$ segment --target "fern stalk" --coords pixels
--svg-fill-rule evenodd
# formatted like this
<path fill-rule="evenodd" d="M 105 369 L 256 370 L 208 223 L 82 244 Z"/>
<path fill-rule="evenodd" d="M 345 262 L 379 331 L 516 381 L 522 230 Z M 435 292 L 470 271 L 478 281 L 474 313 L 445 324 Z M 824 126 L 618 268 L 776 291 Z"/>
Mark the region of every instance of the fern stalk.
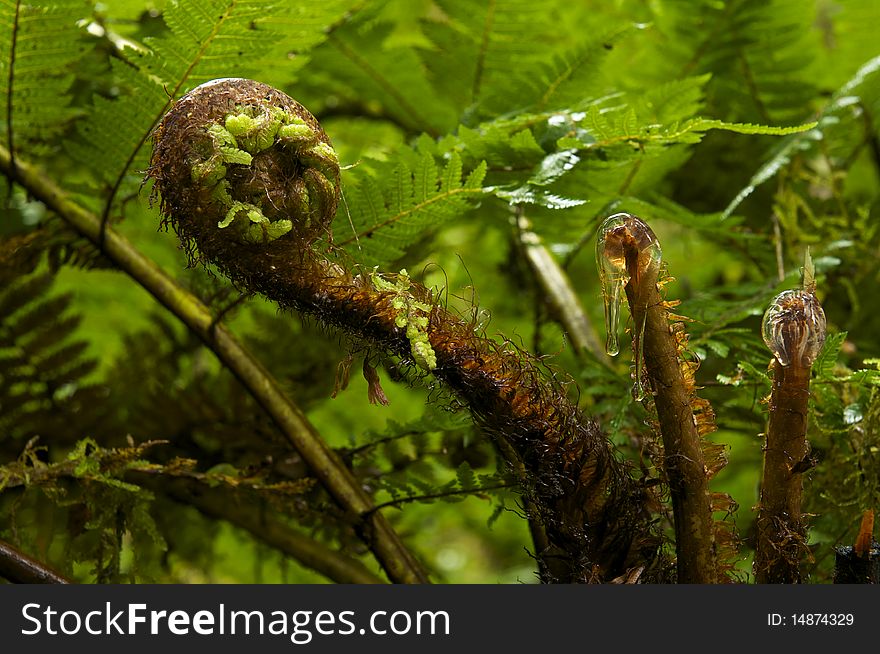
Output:
<path fill-rule="evenodd" d="M 808 443 L 806 437 L 811 367 L 825 341 L 825 315 L 815 295 L 811 261 L 808 253 L 804 289 L 784 292 L 775 298 L 765 314 L 762 329 L 765 342 L 774 354 L 772 365 L 773 378 L 757 525 L 757 539 L 754 568 L 757 583 L 800 583 L 802 579 L 799 565 L 801 557 L 806 551 L 806 528 L 802 516 L 803 473 L 811 467 Z"/>
<path fill-rule="evenodd" d="M 0 576 L 14 583 L 33 584 L 70 584 L 69 580 L 44 564 L 26 555 L 5 541 L 0 540 Z"/>
<path fill-rule="evenodd" d="M 234 98 L 237 109 L 264 114 L 295 109 L 325 149 L 332 146 L 312 115 L 288 96 L 263 84 L 241 79 L 216 81 L 199 87 L 179 101 L 156 129 L 150 172 L 162 201 L 163 214 L 194 259 L 213 263 L 240 288 L 259 293 L 282 306 L 316 317 L 321 323 L 341 328 L 362 342 L 389 352 L 445 383 L 469 407 L 479 427 L 514 452 L 514 467 L 521 462 L 526 474 L 521 480 L 546 530 L 551 551 L 538 554 L 559 561 L 557 581 L 582 582 L 605 581 L 658 562 L 657 545 L 643 488 L 616 458 L 610 443 L 567 397 L 566 388 L 544 372 L 538 361 L 509 342 L 499 343 L 484 337 L 474 323 L 447 310 L 430 289 L 410 279 L 405 270 L 393 276 L 356 269 L 343 259 L 330 260 L 309 225 L 328 224 L 335 206 L 303 215 L 285 214 L 293 224 L 285 234 L 249 240 L 227 230 L 226 198 L 215 189 L 222 186 L 234 197 L 241 192 L 240 181 L 258 174 L 264 196 L 283 192 L 298 183 L 298 177 L 265 174 L 245 167 L 203 181 L 195 173 L 214 160 L 207 137 L 236 118 L 229 113 L 229 98 Z M 305 176 L 314 175 L 315 157 L 296 152 L 279 136 L 256 156 L 284 163 L 278 167 Z M 331 166 L 319 164 L 332 177 Z"/>
<path fill-rule="evenodd" d="M 650 228 L 637 217 L 627 214 L 618 214 L 607 219 L 600 230 L 597 251 L 606 300 L 606 315 L 614 317 L 619 309 L 616 305 L 622 285 L 628 302 L 632 319 L 633 351 L 635 362 L 635 394 L 641 399 L 649 394 L 643 385 L 646 377 L 656 410 L 663 446 L 663 464 L 672 504 L 677 558 L 677 578 L 679 583 L 715 583 L 718 579 L 714 523 L 699 421 L 694 413 L 692 387 L 683 370 L 679 357 L 679 344 L 670 326 L 669 313 L 658 287 L 660 256 L 659 244 Z M 617 320 L 608 320 L 610 354 L 616 354 Z"/>
<path fill-rule="evenodd" d="M 606 581 L 654 561 L 656 550 L 642 488 L 631 479 L 628 468 L 617 461 L 610 445 L 593 422 L 585 418 L 567 397 L 563 388 L 546 377 L 535 361 L 509 343 L 500 344 L 474 333 L 474 325 L 437 305 L 430 290 L 410 280 L 406 292 L 414 301 L 430 307 L 426 336 L 437 362 L 431 371 L 468 405 L 478 425 L 489 435 L 507 444 L 527 474 L 520 480 L 535 505 L 538 520 L 544 525 L 551 547 L 538 555 L 558 560 L 556 581 L 571 582 Z M 199 255 L 214 263 L 236 283 L 300 313 L 315 316 L 325 324 L 338 327 L 359 340 L 396 355 L 414 365 L 418 365 L 405 329 L 399 326 L 393 290 L 379 290 L 368 275 L 358 275 L 310 251 L 292 252 L 281 244 L 256 258 L 234 256 L 221 239 L 212 243 L 199 241 Z"/>
<path fill-rule="evenodd" d="M 372 501 L 335 453 L 324 442 L 300 409 L 284 394 L 278 383 L 224 325 L 216 324 L 208 308 L 166 275 L 156 264 L 142 254 L 126 239 L 110 228 L 102 229 L 102 219 L 70 199 L 64 191 L 37 169 L 26 162 L 18 160 L 13 168 L 9 151 L 0 146 L 0 170 L 57 214 L 75 230 L 97 245 L 103 237 L 103 253 L 135 281 L 141 285 L 200 338 L 236 376 L 274 421 L 323 485 L 359 526 L 360 535 L 370 547 L 392 581 L 400 583 L 425 583 L 427 575 L 381 513 L 372 513 Z"/>
<path fill-rule="evenodd" d="M 800 583 L 799 562 L 806 549 L 805 530 L 801 515 L 801 502 L 803 487 L 801 471 L 793 467 L 808 456 L 806 429 L 809 394 L 810 368 L 801 366 L 784 367 L 777 361 L 773 362 L 773 381 L 770 404 L 771 409 L 764 454 L 760 506 L 757 522 L 757 539 L 754 568 L 757 583 Z"/>
<path fill-rule="evenodd" d="M 15 162 L 15 153 L 13 123 L 13 97 L 15 62 L 15 55 L 19 25 L 18 26 L 21 0 L 16 0 L 15 4 L 10 47 L 10 60 L 8 66 L 6 109 L 7 135 L 8 147 L 10 154 L 11 164 L 14 170 Z"/>
<path fill-rule="evenodd" d="M 590 318 L 583 309 L 568 276 L 536 233 L 532 231 L 530 222 L 518 211 L 516 228 L 517 244 L 532 271 L 544 297 L 551 308 L 553 314 L 563 326 L 577 353 L 590 352 L 599 362 L 608 365 L 609 361 Z"/>

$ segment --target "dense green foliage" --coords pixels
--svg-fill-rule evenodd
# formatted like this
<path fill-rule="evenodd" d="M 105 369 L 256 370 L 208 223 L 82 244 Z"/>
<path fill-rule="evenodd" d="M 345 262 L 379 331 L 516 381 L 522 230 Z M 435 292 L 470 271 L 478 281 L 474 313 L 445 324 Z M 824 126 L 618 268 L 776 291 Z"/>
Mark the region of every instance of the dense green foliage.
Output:
<path fill-rule="evenodd" d="M 725 519 L 735 524 L 742 580 L 749 577 L 770 355 L 760 339 L 760 316 L 775 293 L 797 285 L 806 248 L 812 253 L 830 333 L 814 373 L 809 432 L 815 463 L 804 487 L 813 557 L 804 563 L 813 582 L 829 582 L 835 544 L 852 544 L 863 509 L 880 509 L 880 118 L 880 9 L 873 0 L 786 0 L 543 2 L 521 0 L 115 1 L 56 0 L 44 3 L 0 1 L 0 143 L 17 158 L 38 166 L 82 206 L 100 216 L 217 312 L 252 349 L 356 474 L 438 582 L 534 582 L 533 544 L 510 470 L 443 386 L 352 339 L 240 293 L 210 270 L 190 267 L 174 236 L 162 231 L 143 181 L 151 131 L 176 98 L 208 79 L 245 76 L 278 86 L 318 117 L 341 156 L 343 200 L 333 225 L 334 244 L 360 265 L 408 275 L 438 290 L 450 307 L 547 361 L 639 474 L 653 475 L 650 412 L 630 398 L 629 349 L 614 359 L 572 344 L 565 331 L 583 310 L 594 341 L 602 342 L 603 306 L 592 252 L 598 223 L 617 210 L 638 214 L 658 232 L 671 281 L 663 291 L 686 317 L 701 394 L 713 403 L 719 430 L 710 439 L 728 447 L 729 463 L 711 483 L 737 502 Z M 202 344 L 19 185 L 3 184 L 0 234 L 0 536 L 81 581 L 320 581 L 266 533 L 290 528 L 379 571 L 355 531 L 252 398 Z M 349 388 L 341 389 L 350 354 L 378 368 L 389 406 L 371 404 L 377 389 L 352 372 Z M 578 305 L 552 303 L 546 292 L 561 276 L 574 288 Z M 526 253 L 537 244 L 556 265 L 539 266 Z"/>

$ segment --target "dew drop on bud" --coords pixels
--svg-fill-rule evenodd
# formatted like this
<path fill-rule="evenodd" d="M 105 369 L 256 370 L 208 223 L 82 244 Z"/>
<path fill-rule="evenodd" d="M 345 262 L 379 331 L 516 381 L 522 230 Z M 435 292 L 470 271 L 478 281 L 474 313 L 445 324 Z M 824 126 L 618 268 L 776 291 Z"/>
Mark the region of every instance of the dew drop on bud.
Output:
<path fill-rule="evenodd" d="M 762 335 L 765 343 L 782 366 L 794 365 L 809 368 L 815 360 L 824 344 L 826 333 L 826 321 L 823 309 L 813 293 L 802 289 L 784 291 L 774 298 L 764 315 L 762 325 Z"/>

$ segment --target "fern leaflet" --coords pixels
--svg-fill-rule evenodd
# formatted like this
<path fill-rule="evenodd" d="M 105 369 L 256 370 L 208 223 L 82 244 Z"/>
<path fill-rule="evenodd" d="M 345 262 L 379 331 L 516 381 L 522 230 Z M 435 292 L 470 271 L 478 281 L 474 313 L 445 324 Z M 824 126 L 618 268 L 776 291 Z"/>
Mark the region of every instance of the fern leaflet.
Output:
<path fill-rule="evenodd" d="M 835 93 L 821 114 L 817 122 L 811 125 L 814 129 L 789 136 L 775 147 L 768 158 L 758 169 L 747 184 L 726 207 L 722 214 L 722 219 L 729 218 L 739 206 L 758 186 L 775 177 L 778 172 L 788 164 L 796 153 L 809 150 L 823 140 L 823 132 L 835 126 L 838 121 L 837 115 L 859 101 L 860 97 L 871 93 L 880 69 L 880 55 L 869 60 L 839 89 Z"/>
<path fill-rule="evenodd" d="M 369 265 L 390 263 L 403 255 L 406 247 L 412 244 L 427 230 L 433 229 L 468 210 L 484 193 L 482 183 L 487 167 L 483 162 L 462 179 L 462 162 L 459 154 L 453 153 L 442 170 L 438 168 L 432 155 L 426 152 L 417 154 L 415 165 L 411 166 L 401 157 L 386 178 L 364 174 L 351 176 L 345 190 L 346 202 L 350 212 L 355 235 L 340 241 L 339 244 L 355 252 L 358 260 Z"/>
<path fill-rule="evenodd" d="M 80 0 L 60 0 L 44 6 L 13 0 L 1 0 L 0 5 L 0 110 L 0 129 L 6 131 L 6 140 L 11 149 L 28 150 L 31 156 L 56 147 L 52 141 L 63 132 L 77 112 L 70 104 L 70 90 L 74 80 L 74 65 L 87 51 L 88 45 L 78 21 L 88 14 L 87 7 Z"/>

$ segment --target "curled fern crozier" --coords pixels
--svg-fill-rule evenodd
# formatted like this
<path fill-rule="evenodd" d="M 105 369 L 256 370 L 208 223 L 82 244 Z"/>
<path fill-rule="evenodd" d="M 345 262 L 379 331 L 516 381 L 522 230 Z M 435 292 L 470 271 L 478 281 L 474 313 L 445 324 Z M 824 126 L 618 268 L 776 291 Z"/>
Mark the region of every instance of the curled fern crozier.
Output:
<path fill-rule="evenodd" d="M 547 534 L 547 545 L 538 553 L 544 581 L 605 582 L 650 566 L 644 578 L 661 578 L 666 566 L 647 506 L 647 490 L 635 481 L 594 422 L 585 417 L 567 395 L 565 386 L 544 370 L 542 363 L 511 343 L 486 338 L 474 322 L 446 309 L 432 290 L 410 278 L 405 271 L 391 276 L 352 267 L 320 244 L 317 238 L 328 232 L 338 189 L 338 172 L 325 135 L 312 117 L 289 97 L 262 84 L 243 80 L 223 80 L 201 86 L 180 100 L 157 127 L 150 176 L 155 179 L 165 216 L 193 257 L 214 264 L 240 287 L 345 331 L 358 341 L 391 354 L 443 382 L 469 409 L 476 423 L 495 441 L 520 474 L 521 489 L 529 498 L 529 516 Z M 305 125 L 319 137 L 306 143 L 286 141 Z M 309 180 L 311 170 L 331 181 L 334 195 L 322 181 Z M 308 209 L 297 189 L 308 190 Z"/>
<path fill-rule="evenodd" d="M 326 134 L 310 112 L 289 96 L 269 86 L 252 80 L 229 78 L 205 83 L 183 97 L 156 127 L 149 176 L 155 179 L 166 217 L 185 241 L 203 246 L 205 241 L 220 239 L 233 245 L 261 247 L 283 237 L 302 246 L 328 233 L 336 210 L 340 191 L 338 158 Z"/>

